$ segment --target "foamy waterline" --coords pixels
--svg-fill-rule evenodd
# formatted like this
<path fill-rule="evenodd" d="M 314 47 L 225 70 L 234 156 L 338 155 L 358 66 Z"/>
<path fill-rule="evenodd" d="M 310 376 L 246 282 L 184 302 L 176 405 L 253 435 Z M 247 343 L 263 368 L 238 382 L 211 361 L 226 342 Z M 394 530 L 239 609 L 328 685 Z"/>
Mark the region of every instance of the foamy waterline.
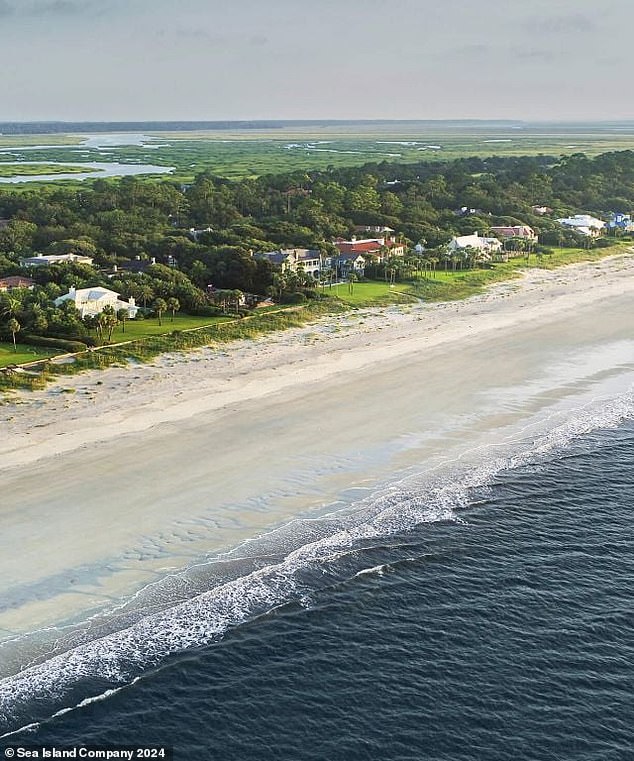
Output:
<path fill-rule="evenodd" d="M 363 551 L 424 523 L 457 520 L 459 510 L 470 505 L 475 490 L 490 485 L 501 472 L 525 466 L 569 447 L 571 443 L 594 431 L 617 427 L 623 420 L 634 418 L 634 393 L 632 389 L 614 399 L 590 402 L 569 412 L 568 417 L 529 441 L 520 442 L 503 456 L 495 456 L 496 448 L 492 447 L 477 467 L 461 471 L 457 466 L 451 479 L 422 484 L 420 475 L 410 476 L 362 500 L 355 511 L 330 522 L 331 532 L 290 551 L 270 564 L 227 582 L 169 609 L 146 616 L 127 628 L 86 643 L 37 665 L 32 666 L 0 682 L 0 719 L 7 729 L 26 721 L 32 726 L 34 719 L 42 720 L 82 706 L 101 696 L 105 699 L 150 667 L 158 664 L 168 655 L 211 643 L 233 628 L 288 602 L 300 600 L 315 590 L 313 579 L 305 580 L 314 571 L 327 583 L 340 558 L 359 553 L 359 566 L 348 578 L 384 573 L 386 565 L 369 567 L 363 561 Z M 64 705 L 65 696 L 83 679 L 98 680 L 107 686 L 94 698 L 85 698 L 77 704 Z M 35 717 L 30 715 L 29 704 L 36 699 L 43 715 Z"/>

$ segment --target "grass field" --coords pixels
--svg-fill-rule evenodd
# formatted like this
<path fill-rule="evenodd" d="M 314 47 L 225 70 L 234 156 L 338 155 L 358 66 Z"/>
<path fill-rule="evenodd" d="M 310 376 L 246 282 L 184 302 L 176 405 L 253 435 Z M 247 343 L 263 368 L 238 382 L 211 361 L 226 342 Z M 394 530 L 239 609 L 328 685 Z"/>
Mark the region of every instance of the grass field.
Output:
<path fill-rule="evenodd" d="M 4 367 L 16 364 L 22 364 L 53 356 L 63 352 L 44 348 L 17 343 L 17 352 L 14 351 L 13 343 L 8 343 L 0 342 L 0 367 Z"/>
<path fill-rule="evenodd" d="M 403 303 L 418 298 L 428 301 L 439 301 L 463 299 L 480 292 L 487 286 L 499 281 L 510 280 L 519 276 L 523 270 L 535 268 L 551 269 L 568 264 L 585 261 L 593 261 L 631 249 L 632 241 L 617 243 L 609 248 L 586 249 L 563 248 L 554 250 L 552 254 L 539 257 L 532 254 L 528 260 L 524 256 L 513 259 L 506 263 L 495 263 L 488 269 L 478 269 L 452 272 L 439 269 L 434 273 L 427 273 L 426 277 L 420 276 L 409 282 L 392 285 L 376 282 L 362 282 L 354 284 L 353 293 L 349 293 L 347 284 L 339 284 L 337 294 L 334 288 L 325 290 L 326 295 L 334 296 L 349 306 L 354 307 L 376 306 L 394 303 Z"/>
<path fill-rule="evenodd" d="M 386 283 L 373 281 L 355 282 L 351 293 L 347 283 L 342 283 L 325 288 L 322 292 L 327 296 L 337 298 L 344 303 L 353 307 L 378 306 L 396 303 L 407 303 L 413 301 L 413 289 L 411 284 L 405 283 L 399 283 L 392 285 Z"/>
<path fill-rule="evenodd" d="M 112 336 L 112 343 L 142 339 L 162 335 L 167 335 L 175 331 L 180 331 L 212 325 L 234 319 L 230 316 L 226 317 L 196 317 L 176 313 L 173 322 L 170 314 L 162 317 L 162 326 L 155 317 L 143 320 L 128 320 L 125 324 L 125 331 L 122 325 L 115 329 Z"/>

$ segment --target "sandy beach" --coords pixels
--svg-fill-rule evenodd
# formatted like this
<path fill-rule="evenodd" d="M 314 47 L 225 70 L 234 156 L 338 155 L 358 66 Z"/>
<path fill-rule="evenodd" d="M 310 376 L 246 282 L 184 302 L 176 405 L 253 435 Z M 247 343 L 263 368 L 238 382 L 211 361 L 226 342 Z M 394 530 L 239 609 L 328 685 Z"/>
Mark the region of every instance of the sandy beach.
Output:
<path fill-rule="evenodd" d="M 153 584 L 162 591 L 142 603 L 165 606 L 196 592 L 174 581 L 182 570 L 219 555 L 296 517 L 318 515 L 351 502 L 393 476 L 424 463 L 428 473 L 513 429 L 602 384 L 634 370 L 634 255 L 626 255 L 554 270 L 529 270 L 521 279 L 497 285 L 481 295 L 461 302 L 359 310 L 286 332 L 186 354 L 163 355 L 154 362 L 63 378 L 43 391 L 20 394 L 0 408 L 0 477 L 2 486 L 0 574 L 5 592 L 0 611 L 0 654 L 5 674 L 17 668 L 23 640 L 46 647 L 61 625 L 71 625 L 107 609 L 112 614 Z"/>

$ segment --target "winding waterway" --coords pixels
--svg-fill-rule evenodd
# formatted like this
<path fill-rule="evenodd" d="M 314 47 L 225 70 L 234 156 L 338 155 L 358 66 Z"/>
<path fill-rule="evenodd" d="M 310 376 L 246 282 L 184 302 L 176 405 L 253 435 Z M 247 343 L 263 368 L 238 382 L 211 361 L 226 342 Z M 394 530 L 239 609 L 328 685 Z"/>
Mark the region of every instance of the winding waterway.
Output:
<path fill-rule="evenodd" d="M 0 177 L 0 183 L 9 184 L 29 182 L 46 182 L 69 179 L 74 180 L 98 179 L 106 177 L 117 177 L 147 174 L 167 174 L 173 171 L 174 167 L 145 164 L 137 164 L 116 162 L 62 161 L 49 160 L 43 161 L 28 161 L 14 159 L 10 161 L 0 161 L 0 168 L 5 165 L 39 165 L 86 168 L 87 172 L 63 172 L 51 174 L 30 174 Z M 59 145 L 13 146 L 0 148 L 0 156 L 7 154 L 11 155 L 20 152 L 46 149 L 65 150 L 75 154 L 81 152 L 81 148 L 96 149 L 105 155 L 111 151 L 101 149 L 128 146 L 138 146 L 148 148 L 160 148 L 165 144 L 152 144 L 153 137 L 140 134 L 117 134 L 100 135 L 88 137 L 80 144 Z"/>

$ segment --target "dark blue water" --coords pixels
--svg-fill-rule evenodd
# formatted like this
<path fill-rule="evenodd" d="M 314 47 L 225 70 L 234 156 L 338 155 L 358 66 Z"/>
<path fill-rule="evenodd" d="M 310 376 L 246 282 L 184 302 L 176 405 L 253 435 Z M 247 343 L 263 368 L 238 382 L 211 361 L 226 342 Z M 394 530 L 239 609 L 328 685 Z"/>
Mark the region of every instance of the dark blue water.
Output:
<path fill-rule="evenodd" d="M 277 607 L 229 629 L 210 644 L 164 658 L 132 684 L 105 698 L 46 721 L 10 741 L 53 744 L 148 743 L 174 745 L 176 758 L 258 761 L 322 761 L 340 759 L 505 761 L 512 759 L 600 761 L 634 759 L 634 424 L 628 422 L 617 429 L 592 433 L 558 451 L 551 451 L 541 463 L 498 473 L 493 483 L 474 492 L 470 504 L 458 511 L 458 519 L 425 523 L 305 572 L 299 592 Z M 76 699 L 102 693 L 109 683 L 91 677 L 78 684 Z M 38 717 L 36 700 L 30 712 Z"/>

